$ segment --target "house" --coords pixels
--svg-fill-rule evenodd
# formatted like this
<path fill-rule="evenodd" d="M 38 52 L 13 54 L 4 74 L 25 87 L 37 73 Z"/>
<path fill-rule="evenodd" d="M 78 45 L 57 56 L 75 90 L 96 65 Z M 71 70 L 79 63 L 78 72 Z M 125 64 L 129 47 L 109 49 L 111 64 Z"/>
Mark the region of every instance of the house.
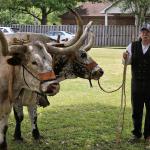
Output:
<path fill-rule="evenodd" d="M 84 24 L 86 24 L 91 20 L 92 20 L 94 25 L 131 25 L 135 25 L 136 22 L 135 17 L 131 12 L 131 10 L 126 10 L 124 13 L 120 7 L 120 1 L 115 1 L 117 2 L 105 2 L 101 3 L 95 2 L 89 2 L 81 3 L 83 4 L 76 8 L 75 9 L 80 15 L 83 20 Z M 67 24 L 72 25 L 76 24 L 75 21 L 74 16 L 69 12 L 67 12 L 60 16 L 62 25 L 66 25 Z"/>
<path fill-rule="evenodd" d="M 119 25 L 126 25 L 125 21 L 126 23 L 127 21 L 127 25 L 138 25 L 138 20 L 137 16 L 132 13 L 133 12 L 132 9 L 138 9 L 136 8 L 129 8 L 124 11 L 122 9 L 122 3 L 123 5 L 122 1 L 119 0 L 115 2 L 107 8 L 100 12 L 104 14 L 105 14 L 105 25 L 106 25 L 110 24 L 107 22 L 110 20 L 109 17 L 110 14 L 116 16 L 121 16 L 119 17 L 127 16 L 123 18 L 125 19 L 121 21 L 124 23 Z M 145 20 L 144 24 L 149 24 L 150 20 L 150 11 L 148 11 L 147 14 L 146 18 L 145 16 Z M 133 21 L 134 19 L 134 23 Z"/>

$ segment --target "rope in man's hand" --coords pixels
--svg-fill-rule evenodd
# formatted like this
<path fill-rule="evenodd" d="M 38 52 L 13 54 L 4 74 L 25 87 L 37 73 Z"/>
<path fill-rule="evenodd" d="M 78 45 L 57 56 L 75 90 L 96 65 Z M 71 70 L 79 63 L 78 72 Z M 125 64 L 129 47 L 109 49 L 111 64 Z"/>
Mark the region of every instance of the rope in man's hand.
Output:
<path fill-rule="evenodd" d="M 99 80 L 98 79 L 98 84 L 101 90 L 106 93 L 112 93 L 118 91 L 120 88 L 121 90 L 121 99 L 120 110 L 118 118 L 118 122 L 116 130 L 116 142 L 118 145 L 121 141 L 121 137 L 124 125 L 125 110 L 126 106 L 126 91 L 125 86 L 126 88 L 125 84 L 126 86 L 126 76 L 127 66 L 128 52 L 124 52 L 123 55 L 124 61 L 125 59 L 123 73 L 122 83 L 119 87 L 114 90 L 110 91 L 105 90 L 101 85 Z"/>

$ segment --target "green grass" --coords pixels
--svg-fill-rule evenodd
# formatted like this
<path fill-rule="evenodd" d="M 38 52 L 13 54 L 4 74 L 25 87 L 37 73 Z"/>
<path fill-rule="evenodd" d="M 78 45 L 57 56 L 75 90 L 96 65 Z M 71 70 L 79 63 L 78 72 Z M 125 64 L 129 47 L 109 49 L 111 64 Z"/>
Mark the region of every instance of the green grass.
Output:
<path fill-rule="evenodd" d="M 139 150 L 144 149 L 144 139 L 141 143 L 132 145 L 128 144 L 127 140 L 131 135 L 132 125 L 131 116 L 130 93 L 130 67 L 128 67 L 127 76 L 126 90 L 127 98 L 127 103 L 125 116 L 124 128 L 120 145 L 115 143 L 116 139 L 116 129 L 118 122 L 118 116 L 120 107 L 120 103 L 121 91 L 110 94 L 103 93 L 98 87 L 97 81 L 93 81 L 93 88 L 90 88 L 88 80 L 81 79 L 77 79 L 67 80 L 61 83 L 61 89 L 59 93 L 55 96 L 49 98 L 51 105 L 45 109 L 39 108 L 38 111 L 38 124 L 41 134 L 44 138 L 38 143 L 33 140 L 31 136 L 30 120 L 29 120 L 27 111 L 25 108 L 25 118 L 22 124 L 22 134 L 25 141 L 22 143 L 17 143 L 13 141 L 13 135 L 15 122 L 12 113 L 9 120 L 9 127 L 7 136 L 10 150 Z M 122 53 L 125 49 L 113 48 L 96 48 L 89 52 L 92 56 L 104 70 L 105 72 L 104 76 L 101 78 L 101 82 L 104 88 L 110 90 L 117 88 L 121 84 L 122 78 L 123 67 L 122 62 Z"/>

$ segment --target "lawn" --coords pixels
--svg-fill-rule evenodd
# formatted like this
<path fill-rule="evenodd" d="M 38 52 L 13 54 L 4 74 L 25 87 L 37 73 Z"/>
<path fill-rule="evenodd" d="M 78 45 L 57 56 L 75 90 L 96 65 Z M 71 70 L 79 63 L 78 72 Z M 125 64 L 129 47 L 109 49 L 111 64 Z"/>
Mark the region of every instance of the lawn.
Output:
<path fill-rule="evenodd" d="M 18 143 L 13 140 L 13 135 L 15 123 L 14 118 L 12 113 L 10 116 L 9 123 L 9 127 L 7 135 L 10 150 L 139 150 L 144 149 L 144 139 L 141 143 L 132 145 L 128 144 L 127 140 L 131 135 L 132 124 L 131 117 L 130 90 L 130 67 L 129 65 L 127 72 L 126 92 L 127 98 L 127 104 L 125 114 L 124 128 L 123 130 L 121 142 L 120 144 L 116 144 L 116 129 L 118 122 L 118 118 L 120 106 L 121 96 L 121 91 L 110 94 L 105 93 L 100 90 L 98 86 L 97 81 L 93 81 L 93 88 L 90 87 L 88 80 L 82 79 L 75 79 L 63 81 L 61 84 L 61 89 L 59 93 L 55 96 L 49 98 L 51 105 L 46 108 L 38 108 L 38 125 L 43 139 L 38 142 L 34 141 L 31 136 L 31 132 L 30 122 L 26 108 L 24 109 L 25 115 L 24 120 L 22 124 L 22 132 L 24 139 L 24 143 Z M 120 48 L 96 48 L 89 51 L 90 54 L 98 63 L 105 71 L 104 75 L 101 79 L 102 86 L 108 90 L 112 90 L 116 88 L 121 84 L 122 78 L 123 67 L 122 62 L 122 52 L 126 49 Z"/>

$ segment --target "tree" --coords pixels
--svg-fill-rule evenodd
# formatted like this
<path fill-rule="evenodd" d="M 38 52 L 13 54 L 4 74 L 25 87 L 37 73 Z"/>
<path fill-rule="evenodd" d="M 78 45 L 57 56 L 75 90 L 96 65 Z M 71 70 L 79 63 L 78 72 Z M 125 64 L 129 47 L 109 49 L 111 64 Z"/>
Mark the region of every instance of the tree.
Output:
<path fill-rule="evenodd" d="M 59 12 L 64 11 L 67 7 L 71 7 L 76 6 L 77 2 L 78 1 L 68 0 L 6 0 L 6 3 L 1 6 L 1 8 L 6 9 L 8 9 L 12 11 L 18 11 L 16 12 L 21 13 L 28 14 L 35 18 L 43 25 L 47 24 L 47 21 L 48 15 L 54 12 L 56 13 Z M 0 0 L 1 1 L 3 0 Z"/>
<path fill-rule="evenodd" d="M 20 17 L 23 22 L 26 18 L 29 23 L 32 22 L 33 22 L 33 20 L 39 21 L 41 25 L 45 25 L 47 24 L 49 19 L 53 20 L 53 23 L 55 19 L 58 20 L 56 16 L 57 16 L 62 13 L 67 9 L 67 7 L 73 8 L 76 7 L 77 3 L 81 2 L 90 1 L 97 2 L 108 1 L 108 0 L 5 0 L 5 4 L 3 1 L 4 0 L 0 0 L 0 5 L 1 3 L 0 10 L 0 14 L 5 12 L 5 10 L 8 14 L 6 14 L 7 17 L 7 15 L 9 16 L 9 20 L 8 17 L 4 18 L 0 18 L 0 20 L 2 20 L 6 23 L 10 22 L 17 23 L 18 19 L 17 21 L 18 17 L 20 22 Z M 31 20 L 29 16 L 29 15 L 33 17 Z M 25 19 L 23 20 L 22 20 L 23 18 L 22 16 L 26 16 L 24 17 Z M 109 1 L 113 1 L 114 0 L 110 0 Z M 14 14 L 12 15 L 8 15 L 11 14 Z M 51 14 L 51 18 L 50 16 Z M 29 19 L 27 19 L 28 17 Z M 16 14 L 18 15 L 15 15 Z"/>
<path fill-rule="evenodd" d="M 16 15 L 16 12 L 8 10 L 1 10 L 0 13 L 0 24 L 4 24 L 2 25 L 9 24 L 33 24 L 34 22 L 33 16 L 32 18 L 30 15 L 26 15 L 20 14 Z"/>
<path fill-rule="evenodd" d="M 121 2 L 123 2 L 122 8 L 124 9 L 122 10 L 126 10 L 130 8 L 131 9 L 133 14 L 135 15 L 136 19 L 136 25 L 140 25 L 141 26 L 147 21 L 145 20 L 149 10 L 150 10 L 150 0 L 125 0 Z"/>

